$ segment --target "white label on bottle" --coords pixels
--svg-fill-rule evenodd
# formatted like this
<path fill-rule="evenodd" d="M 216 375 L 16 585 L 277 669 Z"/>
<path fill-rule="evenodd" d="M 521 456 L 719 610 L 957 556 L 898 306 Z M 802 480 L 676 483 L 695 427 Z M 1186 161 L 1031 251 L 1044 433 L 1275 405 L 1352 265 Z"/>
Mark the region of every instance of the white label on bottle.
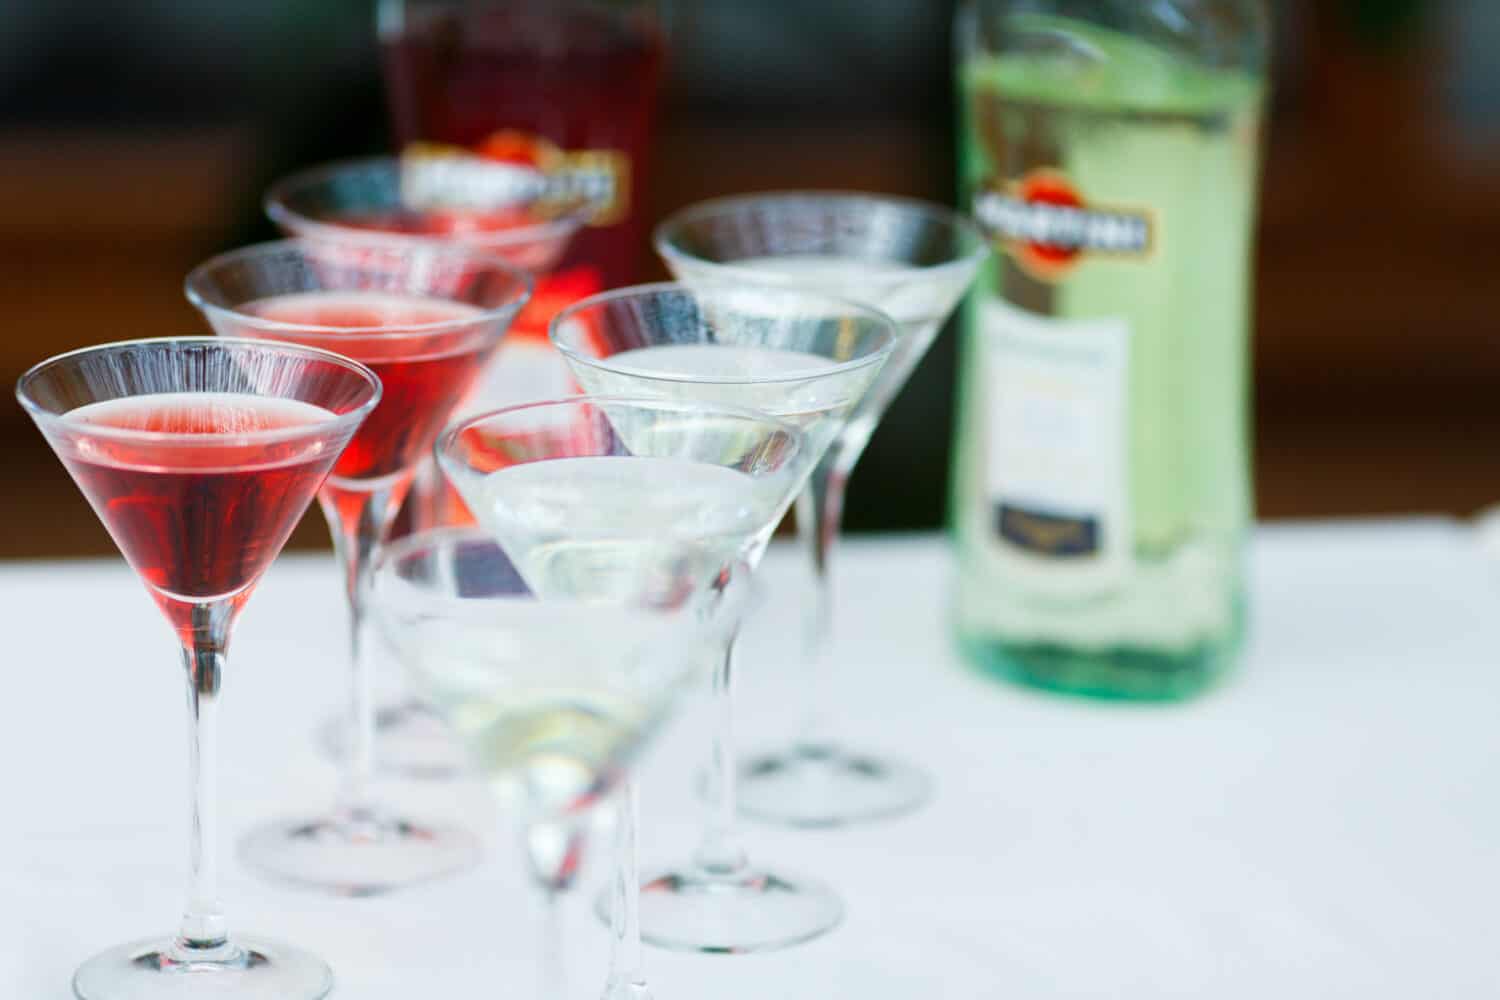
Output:
<path fill-rule="evenodd" d="M 410 145 L 401 156 L 400 187 L 402 203 L 409 208 L 421 211 L 490 211 L 534 202 L 546 193 L 547 176 L 537 169 L 487 159 L 458 148 L 423 143 Z"/>
<path fill-rule="evenodd" d="M 1031 313 L 992 299 L 980 305 L 980 320 L 988 361 L 987 491 L 992 540 L 1008 571 L 1028 588 L 1061 596 L 1075 596 L 1120 587 L 1130 573 L 1132 559 L 1128 455 L 1128 390 L 1130 327 L 1124 319 L 1060 320 Z"/>

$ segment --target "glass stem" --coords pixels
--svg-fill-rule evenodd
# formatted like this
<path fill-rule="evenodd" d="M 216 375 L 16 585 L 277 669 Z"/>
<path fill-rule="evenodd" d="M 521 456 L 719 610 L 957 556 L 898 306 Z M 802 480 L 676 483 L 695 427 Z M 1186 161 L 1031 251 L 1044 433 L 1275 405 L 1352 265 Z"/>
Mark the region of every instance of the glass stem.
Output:
<path fill-rule="evenodd" d="M 226 959 L 233 950 L 218 897 L 217 753 L 218 731 L 218 703 L 230 629 L 238 609 L 233 599 L 198 605 L 192 611 L 192 633 L 181 637 L 188 687 L 189 731 L 188 760 L 190 788 L 189 883 L 185 908 L 178 935 L 171 950 L 178 961 L 210 961 Z"/>
<path fill-rule="evenodd" d="M 842 519 L 848 471 L 841 459 L 842 448 L 836 442 L 813 472 L 806 487 L 797 499 L 796 520 L 799 535 L 810 555 L 814 579 L 813 596 L 805 621 L 806 692 L 806 713 L 797 742 L 799 750 L 815 754 L 827 747 L 825 716 L 831 669 L 830 644 L 833 625 L 833 600 L 831 562 Z"/>
<path fill-rule="evenodd" d="M 346 739 L 347 756 L 340 795 L 340 808 L 346 820 L 357 824 L 374 820 L 371 788 L 374 774 L 375 711 L 374 681 L 366 630 L 366 611 L 375 556 L 406 491 L 403 485 L 366 492 L 324 490 L 319 500 L 328 521 L 337 556 L 344 573 L 349 613 L 351 668 Z"/>
<path fill-rule="evenodd" d="M 611 917 L 612 946 L 610 970 L 604 996 L 606 1000 L 649 1000 L 652 995 L 645 980 L 639 918 L 640 884 L 637 835 L 639 819 L 638 785 L 628 777 L 616 795 L 615 868 Z"/>
<path fill-rule="evenodd" d="M 734 739 L 732 690 L 732 663 L 735 639 L 730 637 L 714 675 L 712 697 L 717 710 L 712 749 L 712 792 L 714 799 L 704 837 L 695 855 L 695 862 L 704 873 L 713 877 L 731 877 L 748 866 L 748 858 L 738 843 L 736 828 L 737 816 L 736 778 L 737 764 Z"/>
<path fill-rule="evenodd" d="M 429 456 L 416 470 L 405 502 L 395 521 L 390 537 L 392 541 L 426 529 L 442 526 L 443 522 L 441 509 L 447 482 L 434 457 Z"/>
<path fill-rule="evenodd" d="M 542 995 L 557 1000 L 566 1000 L 568 994 L 563 927 L 562 923 L 561 890 L 549 889 L 544 890 L 543 903 L 545 909 L 543 934 L 544 938 L 541 954 L 541 973 Z"/>
<path fill-rule="evenodd" d="M 523 846 L 531 874 L 541 891 L 543 907 L 543 940 L 540 952 L 540 983 L 543 995 L 558 1000 L 566 1000 L 567 983 L 560 898 L 571 887 L 580 867 L 585 841 L 585 832 L 577 823 L 544 821 L 529 824 L 523 830 Z"/>

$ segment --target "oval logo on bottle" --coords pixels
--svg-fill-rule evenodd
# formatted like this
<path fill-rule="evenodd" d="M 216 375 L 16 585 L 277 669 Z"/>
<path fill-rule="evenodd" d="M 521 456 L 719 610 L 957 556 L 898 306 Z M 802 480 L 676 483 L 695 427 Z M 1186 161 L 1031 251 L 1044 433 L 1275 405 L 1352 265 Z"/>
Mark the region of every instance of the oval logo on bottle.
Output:
<path fill-rule="evenodd" d="M 973 208 L 976 221 L 1001 250 L 1011 255 L 1030 276 L 1049 283 L 1063 279 L 1085 256 L 1094 255 L 1142 259 L 1152 252 L 1155 225 L 1148 211 L 1102 207 L 1088 202 L 1064 174 L 1052 169 L 1038 169 L 1012 182 L 991 182 L 976 194 Z"/>

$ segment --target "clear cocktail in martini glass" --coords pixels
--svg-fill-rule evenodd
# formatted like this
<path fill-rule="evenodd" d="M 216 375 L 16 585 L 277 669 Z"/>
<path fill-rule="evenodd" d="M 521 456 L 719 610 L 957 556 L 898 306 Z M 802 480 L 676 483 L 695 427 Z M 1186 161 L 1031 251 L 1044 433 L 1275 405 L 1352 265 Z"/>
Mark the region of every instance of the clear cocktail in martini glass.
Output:
<path fill-rule="evenodd" d="M 706 678 L 734 623 L 748 569 L 741 561 L 770 532 L 799 476 L 800 436 L 793 427 L 763 414 L 674 402 L 607 397 L 577 397 L 502 410 L 460 422 L 439 442 L 441 460 L 484 527 L 508 554 L 549 620 L 529 651 L 487 621 L 474 622 L 472 641 L 446 615 L 430 625 L 425 641 L 409 631 L 400 639 L 420 686 L 443 708 L 493 787 L 526 818 L 526 841 L 533 874 L 549 893 L 560 890 L 575 869 L 582 822 L 592 805 L 624 783 L 633 758 L 663 720 L 675 694 L 694 678 Z M 644 997 L 635 920 L 634 814 L 628 803 L 618 821 L 620 856 L 611 996 Z M 477 577 L 474 562 L 498 563 L 481 552 L 443 561 L 458 577 Z M 698 637 L 689 650 L 660 641 L 690 628 Z M 693 610 L 668 632 L 662 610 Z M 631 790 L 621 789 L 621 801 L 633 803 Z"/>
<path fill-rule="evenodd" d="M 319 496 L 343 571 L 350 610 L 352 657 L 348 729 L 353 734 L 340 803 L 325 817 L 280 823 L 252 833 L 241 847 L 246 860 L 259 870 L 302 885 L 349 894 L 367 894 L 434 877 L 468 865 L 477 858 L 478 841 L 463 831 L 431 828 L 379 806 L 372 795 L 374 708 L 371 650 L 365 640 L 365 609 L 374 558 L 419 466 L 454 406 L 469 388 L 529 293 L 529 278 L 496 257 L 459 247 L 407 245 L 362 245 L 298 239 L 256 246 L 218 256 L 196 269 L 187 279 L 187 293 L 219 334 L 313 345 L 354 357 L 376 370 L 384 385 L 385 396 L 335 466 Z"/>
<path fill-rule="evenodd" d="M 700 581 L 678 578 L 679 587 L 661 587 L 673 574 L 640 579 L 608 600 L 537 600 L 489 533 L 471 525 L 426 530 L 393 543 L 382 557 L 375 585 L 374 612 L 414 685 L 452 725 L 475 770 L 492 789 L 507 818 L 514 822 L 528 870 L 546 903 L 541 975 L 545 995 L 566 996 L 559 907 L 577 873 L 592 812 L 613 795 L 622 809 L 630 809 L 629 775 L 686 690 L 708 662 L 713 633 L 732 624 L 739 603 L 709 594 Z M 605 996 L 611 1000 L 642 1000 L 647 996 L 638 949 L 630 948 L 622 932 L 613 951 Z M 616 824 L 616 837 L 633 835 L 634 825 L 622 814 Z"/>
<path fill-rule="evenodd" d="M 666 220 L 656 231 L 656 247 L 678 279 L 692 286 L 751 281 L 848 297 L 881 309 L 900 323 L 901 334 L 891 359 L 826 451 L 797 506 L 797 528 L 810 551 L 816 580 L 807 638 L 810 712 L 799 739 L 790 747 L 752 757 L 742 764 L 740 806 L 747 815 L 797 826 L 834 826 L 900 814 L 918 806 L 930 793 L 930 779 L 922 769 L 898 760 L 844 747 L 826 735 L 823 692 L 832 636 L 831 556 L 841 521 L 846 483 L 873 432 L 988 257 L 988 244 L 973 222 L 948 209 L 918 201 L 866 194 L 792 192 L 751 195 L 710 201 L 686 209 Z"/>
<path fill-rule="evenodd" d="M 628 393 L 681 402 L 744 407 L 775 416 L 799 428 L 806 438 L 798 490 L 878 377 L 898 338 L 894 321 L 874 309 L 822 294 L 742 283 L 696 287 L 668 284 L 629 288 L 585 300 L 563 312 L 554 320 L 552 337 L 586 392 Z M 838 898 L 820 884 L 751 865 L 735 834 L 736 800 L 729 655 L 715 677 L 719 716 L 713 754 L 713 815 L 692 864 L 647 878 L 642 905 L 642 933 L 653 944 L 696 951 L 739 952 L 776 949 L 811 939 L 833 927 L 843 914 Z M 752 553 L 752 566 L 765 549 L 763 541 Z"/>
<path fill-rule="evenodd" d="M 239 613 L 352 436 L 380 399 L 379 381 L 368 368 L 327 352 L 290 345 L 208 338 L 181 338 L 109 344 L 60 356 L 33 368 L 20 379 L 18 396 L 176 632 L 187 674 L 191 731 L 187 755 L 192 785 L 191 885 L 177 936 L 118 947 L 89 961 L 75 975 L 74 990 L 85 999 L 149 996 L 208 996 L 239 1000 L 273 996 L 297 1000 L 322 997 L 332 985 L 326 964 L 298 948 L 230 932 L 218 900 L 216 766 L 218 701 L 230 632 Z"/>

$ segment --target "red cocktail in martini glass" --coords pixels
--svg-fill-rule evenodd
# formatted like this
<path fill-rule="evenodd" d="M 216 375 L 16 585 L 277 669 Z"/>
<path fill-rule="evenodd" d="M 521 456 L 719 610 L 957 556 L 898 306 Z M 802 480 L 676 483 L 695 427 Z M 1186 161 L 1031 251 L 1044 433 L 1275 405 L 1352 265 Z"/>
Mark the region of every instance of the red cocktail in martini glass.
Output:
<path fill-rule="evenodd" d="M 368 368 L 328 352 L 292 345 L 202 337 L 126 342 L 77 351 L 45 362 L 21 377 L 19 397 L 177 633 L 189 682 L 192 735 L 189 764 L 193 788 L 191 880 L 182 925 L 176 937 L 121 946 L 88 961 L 74 977 L 75 992 L 86 1000 L 127 996 L 204 994 L 236 1000 L 269 996 L 308 1000 L 326 995 L 333 981 L 324 962 L 298 949 L 244 935 L 230 935 L 217 896 L 215 761 L 218 697 L 230 632 L 237 615 L 352 436 L 380 398 L 379 380 Z"/>
<path fill-rule="evenodd" d="M 350 356 L 374 369 L 385 385 L 385 397 L 340 459 L 319 494 L 343 568 L 351 611 L 352 679 L 348 729 L 351 735 L 342 801 L 327 817 L 273 825 L 254 832 L 243 845 L 246 861 L 262 871 L 299 884 L 349 894 L 367 894 L 434 877 L 468 865 L 478 856 L 478 841 L 463 831 L 433 829 L 375 806 L 370 791 L 373 767 L 374 711 L 370 656 L 364 638 L 366 597 L 375 554 L 443 422 L 474 381 L 530 292 L 530 279 L 500 259 L 472 249 L 438 245 L 356 244 L 293 240 L 247 248 L 212 259 L 189 275 L 186 292 L 220 335 L 309 344 Z"/>
<path fill-rule="evenodd" d="M 565 395 L 578 391 L 569 371 L 546 338 L 550 318 L 572 302 L 603 290 L 600 272 L 589 266 L 552 273 L 599 205 L 533 164 L 458 154 L 450 149 L 417 145 L 408 154 L 344 161 L 313 167 L 277 181 L 265 196 L 265 213 L 290 236 L 347 243 L 430 246 L 461 245 L 490 252 L 536 276 L 536 291 L 459 407 L 464 412 Z M 423 779 L 449 776 L 467 765 L 439 718 L 421 700 L 404 695 L 380 703 L 376 712 L 376 765 L 382 772 Z M 420 465 L 391 535 L 472 520 L 462 501 L 429 459 Z M 347 753 L 347 730 L 336 719 L 322 729 L 319 742 L 337 757 Z"/>
<path fill-rule="evenodd" d="M 381 157 L 333 163 L 288 176 L 272 186 L 265 198 L 266 214 L 290 236 L 347 243 L 430 246 L 461 245 L 490 252 L 538 277 L 536 294 L 516 320 L 509 337 L 470 392 L 465 408 L 472 409 L 518 403 L 576 391 L 564 365 L 547 341 L 547 326 L 554 314 L 576 300 L 605 290 L 594 270 L 551 274 L 583 226 L 601 207 L 585 191 L 557 183 L 557 177 L 531 165 L 466 155 L 442 147 L 417 145 L 401 157 Z M 417 479 L 403 526 L 415 530 L 449 522 L 462 504 L 429 462 Z"/>
<path fill-rule="evenodd" d="M 535 275 L 550 272 L 593 210 L 593 203 L 574 195 L 558 197 L 540 171 L 523 165 L 493 162 L 455 164 L 449 157 L 416 155 L 407 158 L 379 157 L 330 163 L 279 179 L 265 195 L 267 216 L 290 236 L 345 242 L 355 238 L 385 240 L 395 243 L 459 242 L 491 253 Z"/>

